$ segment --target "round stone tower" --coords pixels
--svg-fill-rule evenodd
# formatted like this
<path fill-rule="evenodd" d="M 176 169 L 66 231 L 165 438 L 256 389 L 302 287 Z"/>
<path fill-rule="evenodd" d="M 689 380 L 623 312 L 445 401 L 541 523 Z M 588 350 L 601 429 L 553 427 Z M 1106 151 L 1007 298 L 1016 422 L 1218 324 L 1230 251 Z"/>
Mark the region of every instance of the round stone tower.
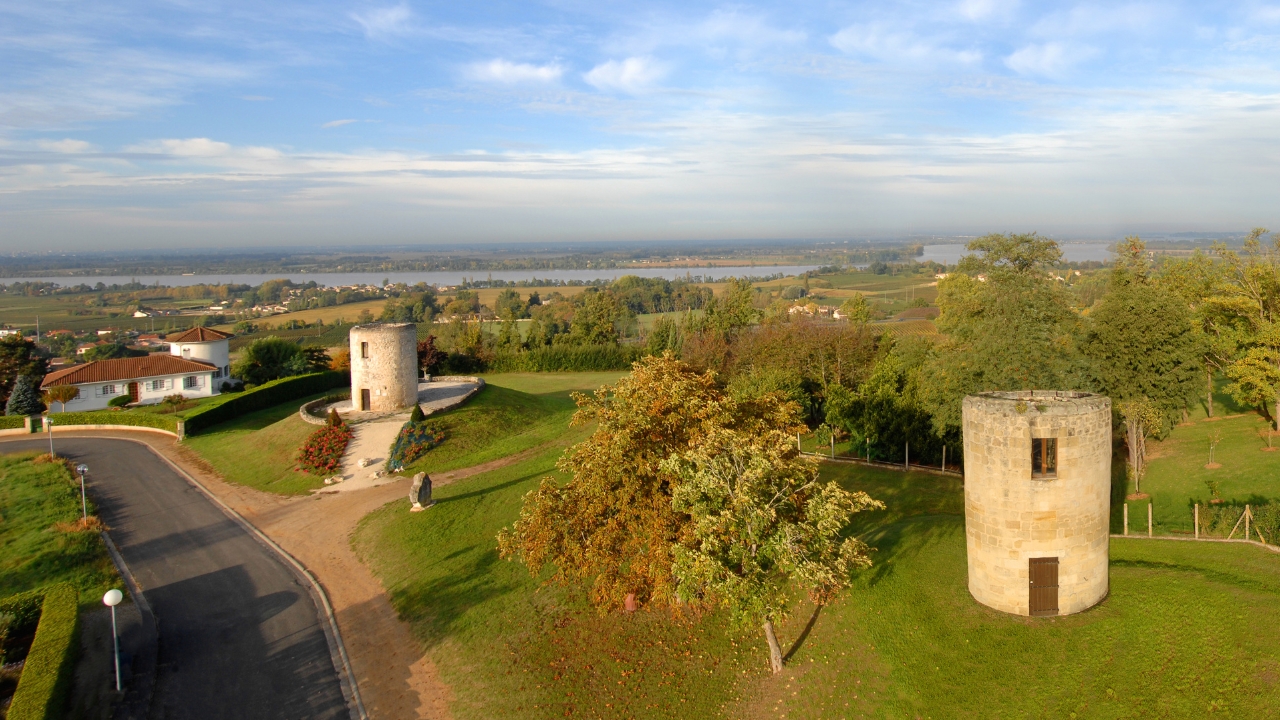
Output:
<path fill-rule="evenodd" d="M 969 590 L 976 600 L 995 609 L 1014 614 L 1039 616 L 1066 615 L 1086 610 L 1104 599 L 1110 589 L 1108 572 L 1111 452 L 1111 403 L 1108 397 L 1082 392 L 1022 391 L 983 393 L 966 397 L 963 403 L 964 477 Z"/>
<path fill-rule="evenodd" d="M 416 325 L 409 323 L 375 323 L 352 327 L 349 334 L 351 360 L 352 406 L 355 411 L 392 412 L 411 406 L 417 401 L 417 348 Z"/>

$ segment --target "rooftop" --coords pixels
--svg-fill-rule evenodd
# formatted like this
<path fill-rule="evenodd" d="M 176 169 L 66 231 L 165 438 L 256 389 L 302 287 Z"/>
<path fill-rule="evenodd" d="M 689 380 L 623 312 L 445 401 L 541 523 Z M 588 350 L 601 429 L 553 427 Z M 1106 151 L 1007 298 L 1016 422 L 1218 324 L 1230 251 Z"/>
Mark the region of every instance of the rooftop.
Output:
<path fill-rule="evenodd" d="M 178 342 L 210 342 L 228 339 L 234 335 L 209 328 L 203 327 L 198 327 L 173 335 L 168 336 L 166 340 L 171 343 Z"/>
<path fill-rule="evenodd" d="M 102 360 L 91 362 L 48 373 L 41 384 L 42 388 L 58 385 L 71 385 L 87 383 L 131 380 L 149 377 L 188 373 L 208 372 L 216 369 L 213 365 L 181 358 L 164 352 L 143 357 Z"/>

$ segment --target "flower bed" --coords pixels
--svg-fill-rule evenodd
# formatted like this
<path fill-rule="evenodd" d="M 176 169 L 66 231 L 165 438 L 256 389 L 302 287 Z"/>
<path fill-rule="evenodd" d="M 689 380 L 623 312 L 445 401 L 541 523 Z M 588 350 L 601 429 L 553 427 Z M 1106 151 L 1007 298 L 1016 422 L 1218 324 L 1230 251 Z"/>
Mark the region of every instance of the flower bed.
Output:
<path fill-rule="evenodd" d="M 432 423 L 418 422 L 406 422 L 399 432 L 394 443 L 386 466 L 388 470 L 394 472 L 402 469 L 423 456 L 430 450 L 440 444 L 445 438 L 444 430 Z"/>
<path fill-rule="evenodd" d="M 321 475 L 332 473 L 340 469 L 343 456 L 352 436 L 351 429 L 344 423 L 336 425 L 327 425 L 316 430 L 303 445 L 299 454 L 299 464 L 305 470 L 314 474 Z"/>

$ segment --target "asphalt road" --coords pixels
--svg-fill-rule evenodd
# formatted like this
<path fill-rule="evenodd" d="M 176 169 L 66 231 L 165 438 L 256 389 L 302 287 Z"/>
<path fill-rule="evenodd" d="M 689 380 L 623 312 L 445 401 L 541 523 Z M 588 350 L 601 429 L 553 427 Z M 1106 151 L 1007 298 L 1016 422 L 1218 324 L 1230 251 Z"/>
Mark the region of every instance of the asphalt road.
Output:
<path fill-rule="evenodd" d="M 317 608 L 306 588 L 288 566 L 146 447 L 128 440 L 55 437 L 56 452 L 90 467 L 88 487 L 115 542 L 156 615 L 160 632 L 155 691 L 147 717 L 154 720 L 350 718 Z M 48 450 L 47 440 L 23 441 L 0 444 L 0 451 Z"/>

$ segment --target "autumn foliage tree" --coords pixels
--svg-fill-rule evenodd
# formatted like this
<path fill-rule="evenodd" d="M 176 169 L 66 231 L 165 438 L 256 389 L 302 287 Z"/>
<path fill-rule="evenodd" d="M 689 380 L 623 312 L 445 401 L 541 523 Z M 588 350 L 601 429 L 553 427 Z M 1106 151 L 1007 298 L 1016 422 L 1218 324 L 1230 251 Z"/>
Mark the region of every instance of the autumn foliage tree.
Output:
<path fill-rule="evenodd" d="M 526 497 L 518 521 L 499 535 L 499 552 L 506 559 L 520 558 L 536 576 L 549 566 L 554 567 L 553 582 L 590 582 L 590 599 L 601 611 L 624 606 L 629 595 L 639 602 L 663 607 L 676 599 L 676 582 L 673 571 L 675 545 L 693 539 L 689 513 L 672 506 L 672 495 L 677 478 L 664 461 L 699 445 L 719 431 L 733 430 L 752 437 L 776 430 L 792 435 L 799 428 L 798 406 L 772 393 L 759 400 L 737 400 L 722 391 L 712 373 L 700 373 L 668 353 L 661 357 L 648 357 L 635 364 L 632 373 L 614 385 L 602 387 L 592 395 L 574 394 L 578 407 L 573 425 L 597 424 L 593 434 L 564 454 L 557 467 L 572 477 L 564 486 L 548 477 Z"/>

